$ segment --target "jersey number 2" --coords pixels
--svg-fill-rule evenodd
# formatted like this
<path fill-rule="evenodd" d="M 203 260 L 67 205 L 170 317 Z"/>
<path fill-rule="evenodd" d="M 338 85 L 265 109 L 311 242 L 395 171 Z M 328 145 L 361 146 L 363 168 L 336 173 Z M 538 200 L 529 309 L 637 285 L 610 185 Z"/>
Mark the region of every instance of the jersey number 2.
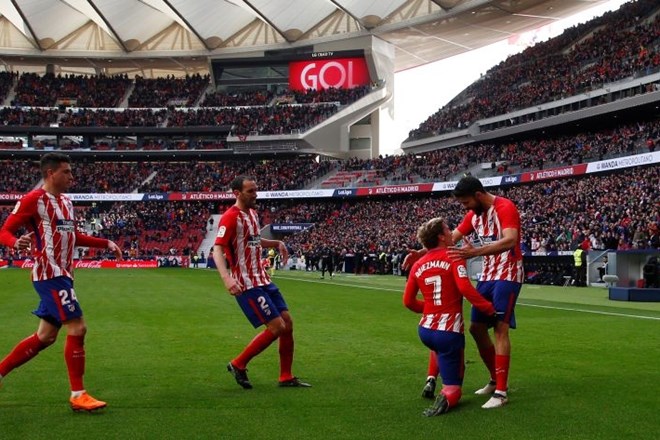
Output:
<path fill-rule="evenodd" d="M 441 293 L 442 287 L 442 276 L 436 275 L 425 279 L 425 285 L 434 285 L 433 292 L 433 303 L 438 306 L 442 305 Z"/>

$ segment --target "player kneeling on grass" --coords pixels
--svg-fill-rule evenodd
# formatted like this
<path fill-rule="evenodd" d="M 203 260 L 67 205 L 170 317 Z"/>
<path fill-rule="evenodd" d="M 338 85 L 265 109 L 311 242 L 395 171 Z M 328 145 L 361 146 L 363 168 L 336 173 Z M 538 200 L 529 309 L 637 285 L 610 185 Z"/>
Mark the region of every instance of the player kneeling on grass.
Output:
<path fill-rule="evenodd" d="M 420 226 L 417 233 L 418 241 L 429 251 L 412 266 L 403 297 L 404 305 L 409 309 L 423 315 L 419 323 L 419 334 L 421 341 L 437 355 L 443 386 L 433 405 L 424 411 L 425 416 L 434 416 L 442 414 L 458 404 L 461 397 L 464 368 L 463 354 L 465 343 L 462 298 L 467 298 L 478 310 L 490 316 L 495 316 L 495 310 L 492 304 L 483 298 L 473 286 L 468 277 L 465 261 L 450 258 L 447 253 L 447 247 L 453 244 L 451 231 L 442 218 L 435 218 Z M 423 301 L 417 299 L 417 294 L 420 290 L 423 296 Z"/>

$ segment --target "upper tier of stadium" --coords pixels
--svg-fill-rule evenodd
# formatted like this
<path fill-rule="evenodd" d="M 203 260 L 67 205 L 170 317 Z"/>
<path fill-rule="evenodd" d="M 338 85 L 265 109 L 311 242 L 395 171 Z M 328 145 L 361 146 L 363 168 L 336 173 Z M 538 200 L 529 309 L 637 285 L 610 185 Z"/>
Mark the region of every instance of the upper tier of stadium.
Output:
<path fill-rule="evenodd" d="M 180 76 L 171 75 L 153 78 L 137 75 L 100 73 L 93 75 L 0 72 L 0 99 L 5 107 L 0 110 L 0 136 L 4 136 L 3 148 L 23 152 L 49 148 L 86 151 L 159 151 L 214 150 L 229 153 L 267 154 L 271 153 L 318 154 L 338 159 L 379 157 L 379 146 L 391 117 L 393 89 L 391 74 L 396 68 L 392 48 L 377 40 L 342 41 L 350 50 L 340 60 L 330 53 L 304 50 L 297 55 L 280 51 L 249 58 L 248 68 L 235 59 L 211 60 L 211 71 Z M 654 0 L 642 0 L 624 4 L 620 9 L 565 31 L 561 36 L 538 44 L 496 66 L 419 126 L 402 145 L 405 151 L 417 154 L 449 147 L 500 143 L 501 139 L 568 124 L 583 124 L 604 114 L 652 113 L 660 100 L 660 6 Z M 318 68 L 317 63 L 329 63 L 344 79 L 358 73 L 352 63 L 362 63 L 366 78 L 354 84 L 311 88 L 306 81 L 327 81 L 322 69 L 313 77 L 299 78 L 305 86 L 296 84 L 292 76 L 301 55 L 306 69 Z"/>
<path fill-rule="evenodd" d="M 276 49 L 291 49 L 363 37 L 374 37 L 393 47 L 394 70 L 399 71 L 456 55 L 545 26 L 589 8 L 606 3 L 607 0 L 416 0 L 363 1 L 359 0 L 293 0 L 283 1 L 261 0 L 197 0 L 193 1 L 179 0 L 15 0 L 0 2 L 0 61 L 11 70 L 43 69 L 46 64 L 52 64 L 66 72 L 117 74 L 127 73 L 150 77 L 208 72 L 208 58 Z"/>

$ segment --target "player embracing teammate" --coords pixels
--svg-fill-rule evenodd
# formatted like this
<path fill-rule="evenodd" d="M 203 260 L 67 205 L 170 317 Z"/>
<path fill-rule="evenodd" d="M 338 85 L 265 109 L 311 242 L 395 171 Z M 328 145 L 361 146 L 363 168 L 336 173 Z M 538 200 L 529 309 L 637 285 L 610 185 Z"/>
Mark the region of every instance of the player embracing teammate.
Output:
<path fill-rule="evenodd" d="M 520 247 L 520 215 L 514 203 L 510 200 L 487 192 L 476 177 L 466 176 L 458 182 L 453 192 L 454 196 L 464 207 L 468 211 L 459 225 L 451 234 L 453 244 L 463 241 L 462 247 L 450 246 L 447 252 L 450 258 L 466 260 L 474 257 L 483 256 L 483 270 L 476 288 L 483 297 L 492 303 L 496 311 L 496 320 L 493 324 L 492 317 L 473 307 L 471 315 L 470 331 L 477 345 L 481 357 L 490 372 L 490 381 L 475 393 L 481 395 L 491 395 L 490 399 L 481 407 L 488 409 L 504 406 L 508 401 L 508 379 L 511 348 L 508 329 L 517 327 L 514 313 L 515 305 L 522 286 L 523 276 L 522 254 Z M 425 255 L 427 250 L 410 252 L 403 266 L 410 268 L 417 260 Z M 480 245 L 476 247 L 464 238 L 471 234 L 475 234 Z M 489 329 L 494 324 L 494 341 L 490 338 Z M 428 383 L 426 389 L 435 387 Z"/>

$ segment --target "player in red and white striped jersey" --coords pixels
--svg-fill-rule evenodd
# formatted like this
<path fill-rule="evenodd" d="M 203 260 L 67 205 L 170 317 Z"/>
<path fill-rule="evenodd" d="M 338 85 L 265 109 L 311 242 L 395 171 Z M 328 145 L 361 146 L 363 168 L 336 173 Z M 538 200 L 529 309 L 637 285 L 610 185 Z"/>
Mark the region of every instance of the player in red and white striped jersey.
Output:
<path fill-rule="evenodd" d="M 38 354 L 43 349 L 54 343 L 62 326 L 66 327 L 67 335 L 64 353 L 72 392 L 70 400 L 72 409 L 89 411 L 105 407 L 106 403 L 95 399 L 86 393 L 83 384 L 85 363 L 84 339 L 86 331 L 86 324 L 73 287 L 73 253 L 76 246 L 84 246 L 110 249 L 119 260 L 122 254 L 120 248 L 111 241 L 88 236 L 77 231 L 72 201 L 64 194 L 74 182 L 69 156 L 57 153 L 49 153 L 42 157 L 40 163 L 44 183 L 41 188 L 31 191 L 20 200 L 0 230 L 0 244 L 22 250 L 32 248 L 34 261 L 32 276 L 33 284 L 41 299 L 38 308 L 33 313 L 41 319 L 37 332 L 19 343 L 0 363 L 0 379 Z M 31 231 L 18 238 L 15 236 L 22 226 Z"/>
<path fill-rule="evenodd" d="M 510 347 L 509 328 L 516 328 L 515 305 L 522 286 L 523 276 L 522 254 L 520 246 L 521 236 L 519 211 L 511 200 L 487 192 L 477 178 L 470 176 L 460 179 L 452 194 L 468 211 L 460 225 L 452 232 L 453 243 L 463 240 L 463 247 L 450 247 L 449 255 L 458 258 L 467 259 L 479 256 L 484 256 L 482 274 L 476 288 L 486 299 L 491 300 L 497 311 L 497 320 L 494 327 L 494 344 L 488 332 L 489 318 L 473 308 L 472 313 L 470 331 L 477 344 L 480 354 L 491 374 L 491 382 L 475 393 L 493 396 L 482 406 L 487 409 L 500 407 L 508 403 L 508 378 L 510 359 Z M 465 238 L 471 233 L 477 236 L 479 246 L 475 247 Z"/>
<path fill-rule="evenodd" d="M 219 273 L 226 288 L 236 299 L 243 312 L 255 328 L 265 325 L 266 329 L 256 336 L 237 357 L 228 364 L 227 368 L 239 385 L 249 390 L 253 387 L 246 374 L 248 362 L 267 348 L 279 338 L 280 368 L 279 385 L 287 387 L 310 387 L 307 383 L 303 382 L 292 374 L 292 368 L 294 349 L 293 322 L 286 303 L 280 291 L 270 279 L 262 263 L 262 248 L 278 248 L 284 265 L 288 257 L 288 251 L 283 242 L 261 238 L 258 217 L 255 210 L 257 195 L 257 186 L 253 177 L 239 176 L 231 182 L 231 188 L 236 198 L 236 203 L 221 216 L 213 252 L 213 256 Z"/>
<path fill-rule="evenodd" d="M 404 305 L 412 311 L 423 314 L 419 324 L 419 335 L 424 344 L 432 350 L 440 367 L 443 387 L 434 404 L 423 413 L 428 416 L 439 415 L 458 404 L 461 394 L 464 368 L 463 353 L 465 344 L 462 299 L 466 298 L 486 316 L 494 317 L 495 310 L 492 304 L 483 298 L 470 282 L 464 260 L 451 259 L 447 252 L 447 246 L 453 244 L 451 230 L 440 217 L 427 222 L 419 228 L 417 236 L 428 252 L 412 266 L 406 285 L 403 298 Z M 423 302 L 417 299 L 418 290 L 422 292 Z"/>

